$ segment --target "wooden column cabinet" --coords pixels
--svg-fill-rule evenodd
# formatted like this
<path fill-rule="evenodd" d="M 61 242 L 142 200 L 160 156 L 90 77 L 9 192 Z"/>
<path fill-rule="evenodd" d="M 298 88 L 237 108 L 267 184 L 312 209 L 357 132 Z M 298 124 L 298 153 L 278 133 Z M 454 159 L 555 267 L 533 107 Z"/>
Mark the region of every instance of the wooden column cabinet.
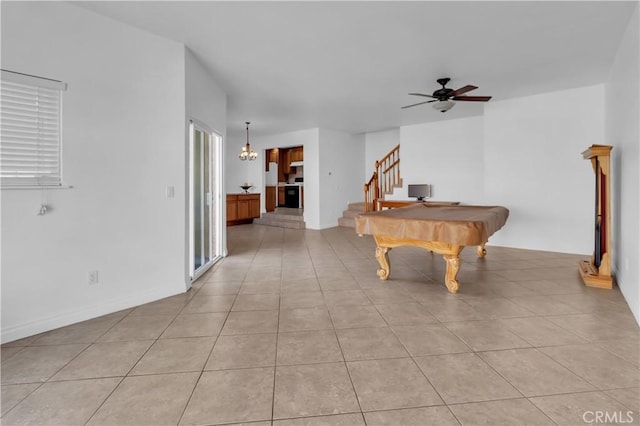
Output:
<path fill-rule="evenodd" d="M 590 160 L 595 174 L 595 200 L 594 223 L 594 254 L 590 260 L 584 260 L 579 263 L 579 271 L 585 285 L 593 287 L 611 289 L 613 285 L 613 278 L 611 272 L 612 261 L 611 256 L 611 192 L 610 153 L 613 146 L 599 145 L 592 145 L 582 153 L 584 159 Z"/>
<path fill-rule="evenodd" d="M 268 212 L 272 212 L 275 210 L 277 201 L 276 200 L 277 194 L 276 190 L 277 186 L 266 186 L 265 189 L 265 210 Z"/>
<path fill-rule="evenodd" d="M 250 194 L 227 194 L 227 226 L 242 224 L 247 223 L 252 223 L 254 218 L 260 218 L 260 193 L 252 193 Z"/>
<path fill-rule="evenodd" d="M 277 205 L 280 206 L 285 206 L 285 187 L 283 186 L 279 186 L 278 188 L 278 192 Z"/>

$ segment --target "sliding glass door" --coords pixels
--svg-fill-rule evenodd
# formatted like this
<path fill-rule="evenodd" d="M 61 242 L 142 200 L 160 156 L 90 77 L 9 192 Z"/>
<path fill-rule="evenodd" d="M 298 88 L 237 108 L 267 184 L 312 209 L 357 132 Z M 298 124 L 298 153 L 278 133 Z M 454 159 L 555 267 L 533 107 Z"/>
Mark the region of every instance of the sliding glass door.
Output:
<path fill-rule="evenodd" d="M 191 280 L 195 280 L 218 260 L 222 255 L 221 238 L 221 220 L 222 216 L 220 175 L 221 165 L 221 154 L 222 137 L 199 123 L 192 120 L 190 124 L 189 159 L 189 233 L 190 237 L 189 274 Z"/>

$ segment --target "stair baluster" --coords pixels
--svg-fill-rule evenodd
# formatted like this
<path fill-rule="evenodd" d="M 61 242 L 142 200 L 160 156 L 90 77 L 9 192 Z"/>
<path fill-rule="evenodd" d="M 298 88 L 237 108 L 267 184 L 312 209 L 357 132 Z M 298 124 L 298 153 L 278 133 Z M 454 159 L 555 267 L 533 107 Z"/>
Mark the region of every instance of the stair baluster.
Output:
<path fill-rule="evenodd" d="M 378 200 L 384 200 L 385 195 L 392 193 L 394 188 L 402 186 L 402 180 L 400 176 L 400 160 L 399 155 L 400 145 L 397 145 L 381 159 L 375 162 L 375 169 L 369 181 L 364 186 L 364 194 L 365 202 L 364 207 L 365 211 L 378 211 Z"/>

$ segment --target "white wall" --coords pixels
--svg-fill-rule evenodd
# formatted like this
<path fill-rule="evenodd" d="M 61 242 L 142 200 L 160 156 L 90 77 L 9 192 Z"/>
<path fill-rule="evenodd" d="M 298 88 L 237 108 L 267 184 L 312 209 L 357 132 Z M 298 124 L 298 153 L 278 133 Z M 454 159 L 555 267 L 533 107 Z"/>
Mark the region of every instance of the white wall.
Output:
<path fill-rule="evenodd" d="M 188 118 L 195 118 L 220 134 L 226 139 L 227 113 L 227 95 L 211 76 L 191 50 L 185 48 L 186 98 L 186 113 Z"/>
<path fill-rule="evenodd" d="M 63 141 L 64 182 L 74 189 L 46 191 L 43 199 L 52 209 L 44 216 L 36 216 L 41 201 L 40 190 L 2 190 L 2 342 L 8 341 L 184 291 L 184 240 L 185 214 L 184 181 L 185 92 L 184 47 L 180 44 L 146 33 L 64 2 L 2 2 L 2 68 L 62 80 L 69 84 L 64 94 Z M 99 285 L 87 285 L 88 270 L 99 270 Z M 166 198 L 164 188 L 169 185 L 176 187 L 175 198 Z"/>
<path fill-rule="evenodd" d="M 224 192 L 225 160 L 224 162 L 226 134 L 227 112 L 227 95 L 214 80 L 194 54 L 189 49 L 185 49 L 185 73 L 186 79 L 185 83 L 186 99 L 185 139 L 185 155 L 184 162 L 188 165 L 188 133 L 189 129 L 188 120 L 194 119 L 221 135 L 223 140 L 222 147 L 222 155 L 220 175 L 222 181 L 220 185 L 221 191 L 220 197 L 217 201 L 221 206 L 222 215 L 220 219 L 223 225 L 221 239 L 224 254 L 226 251 L 226 199 Z M 185 280 L 189 281 L 189 250 L 185 250 Z M 185 221 L 184 235 L 186 248 L 189 244 L 188 221 Z M 188 195 L 189 178 L 186 174 L 183 191 Z M 186 166 L 184 173 L 188 174 Z"/>
<path fill-rule="evenodd" d="M 581 154 L 589 145 L 602 143 L 604 135 L 603 85 L 594 86 L 488 103 L 485 108 L 484 124 L 485 134 L 485 187 L 486 203 L 507 206 L 511 212 L 506 226 L 490 242 L 496 245 L 550 251 L 587 254 L 592 252 L 593 220 L 593 174 L 590 162 L 583 160 Z"/>
<path fill-rule="evenodd" d="M 320 191 L 320 213 L 319 228 L 321 229 L 338 226 L 338 219 L 347 208 L 348 203 L 363 198 L 363 175 L 364 165 L 362 159 L 362 154 L 365 150 L 364 134 L 356 135 L 326 129 L 320 129 L 319 177 Z"/>
<path fill-rule="evenodd" d="M 304 214 L 305 226 L 310 229 L 321 229 L 321 209 L 325 208 L 321 205 L 320 194 L 321 183 L 320 176 L 320 154 L 321 150 L 320 143 L 320 129 L 316 128 L 297 133 L 303 133 L 299 136 L 305 135 L 304 142 L 304 208 Z M 291 146 L 285 137 L 281 146 Z"/>
<path fill-rule="evenodd" d="M 375 168 L 375 162 L 383 157 L 388 153 L 396 146 L 400 143 L 400 128 L 391 129 L 382 131 L 366 133 L 365 136 L 365 152 L 364 175 L 362 180 L 363 186 L 371 177 Z"/>
<path fill-rule="evenodd" d="M 389 199 L 407 199 L 407 184 L 432 184 L 432 200 L 449 201 L 459 201 L 469 205 L 483 201 L 483 124 L 482 117 L 465 118 L 400 127 L 400 159 L 403 188 L 397 189 Z"/>
<path fill-rule="evenodd" d="M 250 142 L 253 149 L 258 151 L 259 157 L 254 161 L 243 161 L 239 160 L 238 156 L 242 148 L 245 144 L 244 138 L 237 140 L 227 137 L 224 143 L 225 172 L 224 183 L 225 193 L 239 193 L 243 191 L 239 186 L 249 181 L 255 187 L 252 191 L 258 191 L 263 192 L 263 187 L 258 180 L 254 180 L 254 175 L 260 179 L 257 172 L 253 173 L 251 171 L 257 163 L 264 165 L 264 152 L 259 150 L 253 137 Z"/>
<path fill-rule="evenodd" d="M 640 278 L 639 274 L 640 254 L 639 246 L 640 242 L 640 176 L 639 123 L 640 111 L 639 107 L 640 89 L 638 80 L 640 74 L 639 9 L 637 6 L 623 37 L 605 85 L 605 137 L 602 144 L 612 145 L 612 206 L 613 248 L 612 252 L 613 268 L 619 286 L 637 320 L 640 322 Z"/>

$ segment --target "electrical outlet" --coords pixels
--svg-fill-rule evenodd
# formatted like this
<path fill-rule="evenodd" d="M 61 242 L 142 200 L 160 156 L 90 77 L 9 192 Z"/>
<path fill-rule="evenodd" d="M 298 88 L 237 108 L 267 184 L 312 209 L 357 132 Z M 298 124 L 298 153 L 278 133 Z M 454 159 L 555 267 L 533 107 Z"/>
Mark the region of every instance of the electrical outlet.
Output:
<path fill-rule="evenodd" d="M 87 283 L 90 285 L 94 285 L 99 283 L 98 275 L 98 271 L 96 270 L 92 270 L 94 271 L 89 271 L 87 274 Z"/>

